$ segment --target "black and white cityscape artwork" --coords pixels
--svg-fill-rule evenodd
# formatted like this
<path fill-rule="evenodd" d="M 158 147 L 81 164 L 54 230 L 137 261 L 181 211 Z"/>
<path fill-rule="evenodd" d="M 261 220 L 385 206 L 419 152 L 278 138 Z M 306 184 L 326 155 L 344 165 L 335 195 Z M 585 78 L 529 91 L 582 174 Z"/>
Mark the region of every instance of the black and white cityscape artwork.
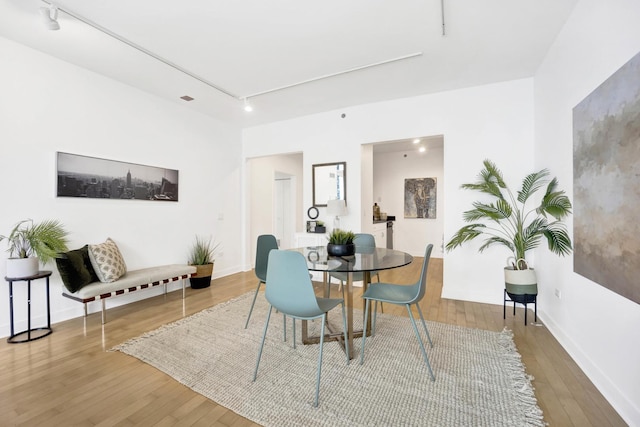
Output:
<path fill-rule="evenodd" d="M 178 170 L 169 169 L 66 153 L 57 152 L 57 197 L 72 197 L 118 199 L 166 201 L 178 201 Z"/>

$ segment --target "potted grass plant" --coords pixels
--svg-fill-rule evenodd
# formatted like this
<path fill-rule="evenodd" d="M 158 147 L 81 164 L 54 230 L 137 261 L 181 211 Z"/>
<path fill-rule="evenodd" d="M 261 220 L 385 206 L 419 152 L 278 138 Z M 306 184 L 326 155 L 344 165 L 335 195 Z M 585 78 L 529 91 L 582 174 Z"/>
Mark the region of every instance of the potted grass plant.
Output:
<path fill-rule="evenodd" d="M 521 302 L 523 295 L 537 295 L 537 281 L 535 272 L 526 259 L 526 253 L 537 247 L 542 239 L 546 239 L 550 251 L 561 256 L 571 254 L 572 244 L 565 225 L 562 220 L 571 214 L 572 205 L 564 191 L 558 189 L 557 178 L 549 179 L 549 171 L 545 169 L 529 174 L 524 178 L 520 189 L 515 195 L 507 185 L 500 170 L 489 160 L 483 160 L 484 167 L 479 174 L 476 182 L 462 185 L 461 188 L 476 191 L 489 197 L 490 201 L 477 201 L 473 203 L 473 208 L 463 213 L 463 220 L 469 223 L 458 230 L 446 245 L 447 252 L 482 235 L 485 239 L 479 249 L 479 253 L 493 245 L 503 245 L 511 254 L 504 269 L 506 291 L 514 301 Z M 536 206 L 532 204 L 534 194 L 544 188 L 544 193 Z"/>
<path fill-rule="evenodd" d="M 195 241 L 191 247 L 189 254 L 188 264 L 196 267 L 197 271 L 190 279 L 191 287 L 195 289 L 202 289 L 210 286 L 212 273 L 213 271 L 215 260 L 215 256 L 220 243 L 214 243 L 211 238 L 207 239 L 197 236 L 196 235 Z"/>
<path fill-rule="evenodd" d="M 339 229 L 334 229 L 329 236 L 329 242 L 327 246 L 327 254 L 334 256 L 347 256 L 355 254 L 355 245 L 353 241 L 356 235 L 352 232 Z"/>
<path fill-rule="evenodd" d="M 17 223 L 11 231 L 8 236 L 0 235 L 0 241 L 7 240 L 9 256 L 7 260 L 7 277 L 15 278 L 32 276 L 37 274 L 39 270 L 39 262 L 43 265 L 57 257 L 63 252 L 68 251 L 67 240 L 68 233 L 58 220 L 46 220 L 36 224 L 32 219 L 27 219 Z"/>

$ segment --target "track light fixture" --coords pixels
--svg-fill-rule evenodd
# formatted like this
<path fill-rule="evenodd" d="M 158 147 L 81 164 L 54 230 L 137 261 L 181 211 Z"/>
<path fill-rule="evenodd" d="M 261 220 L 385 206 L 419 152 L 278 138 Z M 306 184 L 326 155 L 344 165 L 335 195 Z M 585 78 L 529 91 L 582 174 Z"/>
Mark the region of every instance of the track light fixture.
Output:
<path fill-rule="evenodd" d="M 60 26 L 57 20 L 58 16 L 58 8 L 51 3 L 49 7 L 40 7 L 39 11 L 44 24 L 48 30 L 59 30 Z"/>
<path fill-rule="evenodd" d="M 249 104 L 247 98 L 244 98 L 244 109 L 246 112 L 250 112 L 253 111 L 253 107 Z"/>

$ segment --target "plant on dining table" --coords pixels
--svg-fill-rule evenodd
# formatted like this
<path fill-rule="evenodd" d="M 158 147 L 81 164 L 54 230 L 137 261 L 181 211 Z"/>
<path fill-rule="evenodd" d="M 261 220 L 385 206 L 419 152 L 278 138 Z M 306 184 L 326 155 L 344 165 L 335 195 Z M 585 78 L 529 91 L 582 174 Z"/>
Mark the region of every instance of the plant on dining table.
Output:
<path fill-rule="evenodd" d="M 329 244 L 340 245 L 352 244 L 355 237 L 355 235 L 353 232 L 340 229 L 334 229 L 331 233 L 329 237 Z"/>

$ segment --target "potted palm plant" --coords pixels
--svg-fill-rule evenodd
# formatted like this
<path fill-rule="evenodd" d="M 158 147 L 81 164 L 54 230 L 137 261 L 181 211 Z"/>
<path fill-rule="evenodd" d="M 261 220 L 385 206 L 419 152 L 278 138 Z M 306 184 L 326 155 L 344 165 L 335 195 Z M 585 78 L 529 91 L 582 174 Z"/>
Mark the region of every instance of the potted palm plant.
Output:
<path fill-rule="evenodd" d="M 37 274 L 39 270 L 38 260 L 43 265 L 57 257 L 63 252 L 68 251 L 67 242 L 67 232 L 58 220 L 46 220 L 36 224 L 32 219 L 27 219 L 17 223 L 8 236 L 0 235 L 0 241 L 6 239 L 10 256 L 7 262 L 7 277 L 15 278 L 32 276 Z"/>
<path fill-rule="evenodd" d="M 215 255 L 220 243 L 214 244 L 211 238 L 207 239 L 196 236 L 195 241 L 190 250 L 188 263 L 196 267 L 196 273 L 190 279 L 191 287 L 194 289 L 202 289 L 210 286 L 215 260 Z"/>
<path fill-rule="evenodd" d="M 334 256 L 347 256 L 355 254 L 355 245 L 353 241 L 356 235 L 352 232 L 335 228 L 331 233 L 329 237 L 329 242 L 327 246 L 327 254 Z"/>
<path fill-rule="evenodd" d="M 447 252 L 480 236 L 486 237 L 479 249 L 480 253 L 493 244 L 504 245 L 511 253 L 505 268 L 505 286 L 508 294 L 514 301 L 521 302 L 522 295 L 537 295 L 537 282 L 535 272 L 529 265 L 526 259 L 526 253 L 538 246 L 542 238 L 546 238 L 550 251 L 562 256 L 570 254 L 572 250 L 572 244 L 565 225 L 562 220 L 571 214 L 572 205 L 564 191 L 558 190 L 557 178 L 549 179 L 549 171 L 544 169 L 526 176 L 516 197 L 505 183 L 501 171 L 489 160 L 484 160 L 484 167 L 481 171 L 476 182 L 462 185 L 461 188 L 477 191 L 488 196 L 493 200 L 488 202 L 478 201 L 473 203 L 473 209 L 463 212 L 463 220 L 469 223 L 456 232 L 446 246 Z M 527 204 L 535 193 L 546 186 L 545 191 L 538 205 L 533 207 Z"/>

